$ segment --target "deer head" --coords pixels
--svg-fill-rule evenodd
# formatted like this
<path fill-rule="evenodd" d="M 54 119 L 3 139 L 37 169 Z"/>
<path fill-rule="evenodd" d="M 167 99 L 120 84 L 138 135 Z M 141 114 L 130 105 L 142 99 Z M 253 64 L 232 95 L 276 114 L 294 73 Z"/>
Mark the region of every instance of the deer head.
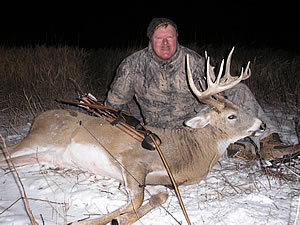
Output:
<path fill-rule="evenodd" d="M 198 90 L 193 80 L 190 68 L 189 61 L 189 57 L 187 54 L 187 75 L 189 84 L 191 89 L 200 102 L 208 105 L 213 107 L 216 112 L 212 113 L 210 108 L 205 108 L 194 117 L 184 122 L 186 126 L 193 128 L 202 128 L 209 124 L 213 125 L 217 121 L 221 121 L 221 118 L 223 118 L 224 127 L 226 127 L 228 132 L 232 130 L 231 136 L 239 136 L 237 129 L 233 129 L 237 126 L 241 128 L 240 130 L 246 131 L 248 134 L 248 136 L 253 135 L 261 135 L 264 129 L 264 124 L 261 125 L 261 129 L 259 132 L 255 129 L 244 129 L 244 126 L 248 126 L 247 121 L 238 122 L 243 118 L 247 118 L 251 117 L 250 115 L 239 107 L 223 97 L 220 93 L 235 86 L 240 82 L 250 77 L 251 73 L 249 66 L 250 62 L 249 61 L 244 72 L 243 67 L 239 76 L 232 76 L 230 73 L 230 69 L 231 59 L 234 47 L 230 52 L 226 62 L 225 71 L 224 73 L 224 59 L 222 60 L 218 75 L 216 78 L 214 71 L 214 67 L 210 65 L 210 59 L 211 58 L 207 57 L 206 76 L 206 82 L 204 85 L 200 80 L 200 85 L 202 90 Z"/>

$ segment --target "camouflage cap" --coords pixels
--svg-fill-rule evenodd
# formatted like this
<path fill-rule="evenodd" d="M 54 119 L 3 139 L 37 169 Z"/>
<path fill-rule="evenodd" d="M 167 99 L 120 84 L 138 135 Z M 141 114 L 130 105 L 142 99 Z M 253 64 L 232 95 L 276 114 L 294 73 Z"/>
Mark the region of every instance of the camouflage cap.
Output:
<path fill-rule="evenodd" d="M 152 37 L 152 36 L 158 27 L 165 25 L 169 25 L 169 24 L 173 26 L 175 29 L 178 37 L 178 34 L 177 25 L 171 20 L 167 18 L 156 18 L 152 19 L 152 20 L 148 26 L 147 31 L 147 35 L 150 40 Z"/>

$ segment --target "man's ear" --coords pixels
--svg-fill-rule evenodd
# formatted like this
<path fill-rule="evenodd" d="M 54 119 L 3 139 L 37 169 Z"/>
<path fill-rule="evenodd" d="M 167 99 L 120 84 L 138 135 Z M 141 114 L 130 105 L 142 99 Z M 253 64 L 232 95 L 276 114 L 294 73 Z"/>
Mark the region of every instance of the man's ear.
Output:
<path fill-rule="evenodd" d="M 209 124 L 210 122 L 210 115 L 206 114 L 203 114 L 199 115 L 198 113 L 198 115 L 184 122 L 185 125 L 192 128 L 203 128 Z"/>

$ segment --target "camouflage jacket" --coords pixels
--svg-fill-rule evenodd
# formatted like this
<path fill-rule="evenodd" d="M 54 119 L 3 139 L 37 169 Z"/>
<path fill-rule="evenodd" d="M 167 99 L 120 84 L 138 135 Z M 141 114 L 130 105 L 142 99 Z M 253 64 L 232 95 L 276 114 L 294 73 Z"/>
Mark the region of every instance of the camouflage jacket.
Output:
<path fill-rule="evenodd" d="M 120 110 L 128 111 L 123 107 L 131 103 L 130 109 L 130 113 L 137 117 L 136 111 L 132 105 L 132 100 L 135 100 L 141 112 L 142 117 L 146 125 L 163 128 L 176 128 L 183 127 L 183 121 L 196 114 L 196 108 L 201 108 L 201 104 L 192 93 L 188 84 L 186 72 L 186 55 L 190 54 L 190 66 L 196 86 L 199 82 L 199 79 L 204 79 L 205 59 L 193 51 L 178 44 L 178 48 L 175 54 L 167 61 L 158 61 L 150 43 L 148 47 L 135 53 L 124 59 L 117 70 L 115 79 L 112 84 L 106 100 L 106 104 Z"/>

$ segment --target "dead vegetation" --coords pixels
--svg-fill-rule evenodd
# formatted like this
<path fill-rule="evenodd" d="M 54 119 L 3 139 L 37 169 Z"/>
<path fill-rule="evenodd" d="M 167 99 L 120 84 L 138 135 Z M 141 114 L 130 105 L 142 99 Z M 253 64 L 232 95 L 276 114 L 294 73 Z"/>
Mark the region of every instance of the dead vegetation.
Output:
<path fill-rule="evenodd" d="M 68 99 L 77 97 L 78 91 L 71 80 L 75 81 L 82 91 L 89 92 L 101 97 L 105 95 L 114 76 L 116 68 L 123 58 L 139 49 L 134 47 L 125 49 L 109 49 L 87 50 L 66 46 L 50 47 L 42 46 L 17 48 L 1 46 L 0 49 L 0 96 L 0 112 L 12 112 L 17 115 L 19 111 L 26 111 L 34 114 L 47 109 L 52 108 L 63 107 L 56 103 L 55 99 L 61 98 Z M 238 73 L 242 63 L 251 60 L 252 77 L 245 82 L 251 89 L 259 101 L 272 104 L 280 104 L 287 103 L 299 109 L 300 85 L 300 56 L 279 50 L 267 49 L 248 49 L 241 47 L 237 47 L 232 65 L 232 69 L 233 73 Z M 219 63 L 228 53 L 231 47 L 200 46 L 193 44 L 189 47 L 203 55 L 206 49 L 213 60 L 213 64 Z"/>
<path fill-rule="evenodd" d="M 49 109 L 67 107 L 56 102 L 56 99 L 75 99 L 78 95 L 80 91 L 86 92 L 90 92 L 97 96 L 104 96 L 114 75 L 114 71 L 123 58 L 136 49 L 108 49 L 88 50 L 65 46 L 51 47 L 42 46 L 30 47 L 9 47 L 1 46 L 0 51 L 0 112 L 8 114 L 15 121 L 15 125 L 20 124 L 24 121 L 25 116 L 29 114 L 33 116 L 42 111 Z"/>

